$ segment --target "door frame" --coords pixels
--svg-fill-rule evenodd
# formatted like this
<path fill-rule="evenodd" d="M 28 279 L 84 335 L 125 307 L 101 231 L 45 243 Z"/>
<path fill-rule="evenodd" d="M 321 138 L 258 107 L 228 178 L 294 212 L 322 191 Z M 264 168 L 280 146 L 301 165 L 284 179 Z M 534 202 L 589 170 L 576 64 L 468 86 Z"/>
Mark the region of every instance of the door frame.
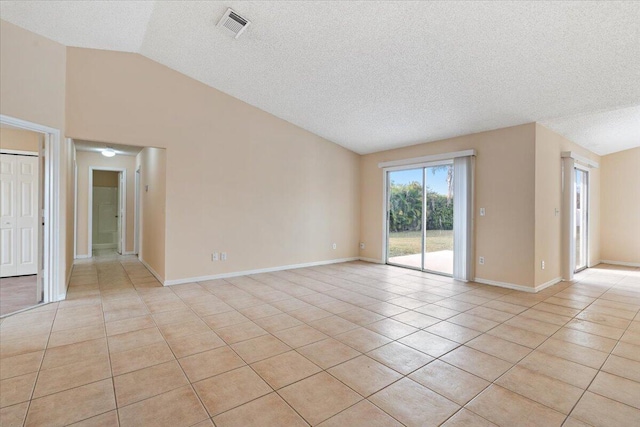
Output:
<path fill-rule="evenodd" d="M 427 269 L 425 265 L 426 235 L 426 211 L 425 207 L 427 192 L 426 178 L 427 168 L 432 167 L 448 165 L 453 166 L 454 158 L 446 159 L 439 158 L 432 161 L 424 161 L 419 164 L 394 166 L 383 168 L 383 201 L 384 211 L 383 215 L 384 219 L 383 232 L 383 263 L 385 264 L 448 277 L 453 277 L 453 274 L 449 274 Z M 422 211 L 421 248 L 421 267 L 419 268 L 389 262 L 388 246 L 389 232 L 388 234 L 389 212 L 389 189 L 390 181 L 388 177 L 390 173 L 400 171 L 415 170 L 421 168 L 423 184 L 422 199 L 423 207 Z"/>
<path fill-rule="evenodd" d="M 41 215 L 44 220 L 44 233 L 42 247 L 44 261 L 42 282 L 43 294 L 43 303 L 65 300 L 66 295 L 66 286 L 68 281 L 65 275 L 66 262 L 65 258 L 66 250 L 65 240 L 61 238 L 61 230 L 65 230 L 65 224 L 63 212 L 64 205 L 60 203 L 62 167 L 61 162 L 61 134 L 59 129 L 0 114 L 0 123 L 24 130 L 36 132 L 44 136 L 44 172 L 44 186 L 41 190 L 44 194 L 44 204 Z"/>
<path fill-rule="evenodd" d="M 127 211 L 126 206 L 126 182 L 127 184 L 126 168 L 98 166 L 89 166 L 88 185 L 88 243 L 89 258 L 93 256 L 92 239 L 93 241 L 93 207 L 92 203 L 93 199 L 93 170 L 118 172 L 122 174 L 118 182 L 118 201 L 119 207 L 118 214 L 120 217 L 120 235 L 121 255 L 126 254 L 126 215 Z"/>
<path fill-rule="evenodd" d="M 575 169 L 578 168 L 590 172 L 590 169 L 595 169 L 599 168 L 599 163 L 577 153 L 570 151 L 561 152 L 562 200 L 562 224 L 561 239 L 562 247 L 561 251 L 562 261 L 562 280 L 569 281 L 573 279 L 575 272 L 575 197 L 573 197 L 575 182 Z M 587 190 L 587 210 L 590 211 L 592 207 L 591 202 L 591 185 L 587 185 Z M 590 260 L 589 252 L 587 245 L 586 262 L 587 268 L 594 266 Z M 589 241 L 589 229 L 587 226 L 587 238 Z M 589 183 L 591 182 L 591 177 L 588 177 Z"/>
<path fill-rule="evenodd" d="M 585 223 L 581 228 L 581 233 L 584 229 L 585 243 L 585 252 L 583 255 L 585 258 L 584 266 L 580 268 L 576 265 L 576 260 L 575 260 L 577 252 L 580 249 L 576 247 L 575 221 L 573 224 L 573 229 L 571 232 L 572 236 L 573 254 L 573 260 L 572 267 L 575 274 L 588 268 L 589 268 L 589 250 L 590 236 L 589 236 L 591 200 L 590 179 L 590 172 L 588 167 L 576 163 L 574 166 L 574 180 L 575 178 L 575 172 L 580 171 L 584 173 L 586 184 L 585 183 L 586 191 L 586 204 L 583 200 L 583 204 L 586 208 L 585 219 Z M 574 222 L 577 209 L 575 202 L 576 193 L 575 180 L 571 190 L 574 201 L 572 204 L 573 209 L 571 213 L 574 217 Z"/>
<path fill-rule="evenodd" d="M 139 234 L 140 230 L 140 198 L 141 168 L 142 167 L 138 166 L 135 171 L 134 192 L 135 197 L 134 200 L 135 205 L 134 216 L 134 253 L 136 256 L 139 255 L 140 238 Z"/>
<path fill-rule="evenodd" d="M 378 168 L 382 170 L 382 187 L 383 191 L 382 204 L 382 241 L 380 262 L 386 265 L 387 255 L 387 248 L 388 244 L 387 239 L 387 235 L 388 220 L 387 215 L 388 195 L 387 172 L 390 171 L 408 169 L 416 169 L 440 161 L 446 161 L 453 160 L 458 157 L 476 156 L 476 149 L 469 149 L 467 150 L 430 155 L 383 162 L 378 163 Z"/>

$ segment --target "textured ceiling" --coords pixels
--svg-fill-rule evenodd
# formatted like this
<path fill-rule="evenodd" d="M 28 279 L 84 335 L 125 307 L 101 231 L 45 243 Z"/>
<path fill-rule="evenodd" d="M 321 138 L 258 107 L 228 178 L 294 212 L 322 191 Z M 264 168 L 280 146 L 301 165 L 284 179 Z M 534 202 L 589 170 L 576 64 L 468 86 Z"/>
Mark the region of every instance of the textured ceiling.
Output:
<path fill-rule="evenodd" d="M 236 1 L 218 2 L 162 1 L 155 2 L 1 1 L 1 18 L 69 46 L 122 50 L 139 53 L 361 154 L 538 120 L 580 144 L 601 154 L 628 148 L 630 135 L 637 126 L 637 109 L 625 109 L 620 115 L 611 111 L 640 104 L 640 2 L 374 2 L 316 2 Z M 237 41 L 215 25 L 228 6 L 253 22 Z M 597 127 L 588 118 L 590 113 L 609 111 L 596 117 Z"/>
<path fill-rule="evenodd" d="M 603 155 L 640 146 L 640 105 L 632 107 L 610 111 L 586 114 L 571 117 L 541 121 L 541 124 L 573 141 L 581 141 L 581 145 L 589 147 L 593 152 Z M 615 144 L 608 143 L 615 140 Z"/>

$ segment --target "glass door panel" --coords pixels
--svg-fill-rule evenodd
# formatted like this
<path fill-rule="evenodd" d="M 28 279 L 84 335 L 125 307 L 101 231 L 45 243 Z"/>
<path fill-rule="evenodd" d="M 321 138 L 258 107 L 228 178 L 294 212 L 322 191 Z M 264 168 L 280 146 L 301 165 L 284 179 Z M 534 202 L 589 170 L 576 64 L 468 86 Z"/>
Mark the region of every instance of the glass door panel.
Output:
<path fill-rule="evenodd" d="M 454 243 L 453 230 L 453 164 L 425 167 L 426 198 L 425 211 L 425 239 L 424 270 L 447 275 L 453 275 L 453 247 Z"/>
<path fill-rule="evenodd" d="M 575 169 L 575 188 L 574 192 L 575 202 L 575 272 L 579 271 L 587 267 L 588 251 L 587 252 L 588 236 L 588 172 L 579 169 Z"/>
<path fill-rule="evenodd" d="M 423 168 L 389 172 L 387 177 L 388 211 L 387 262 L 393 264 L 422 270 L 423 238 L 423 203 L 424 179 Z"/>

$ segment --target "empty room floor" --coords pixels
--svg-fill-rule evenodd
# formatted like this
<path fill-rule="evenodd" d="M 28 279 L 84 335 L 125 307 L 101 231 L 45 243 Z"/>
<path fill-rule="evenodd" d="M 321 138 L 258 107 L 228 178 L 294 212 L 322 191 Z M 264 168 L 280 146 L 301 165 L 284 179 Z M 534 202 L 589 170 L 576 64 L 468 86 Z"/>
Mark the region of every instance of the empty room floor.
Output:
<path fill-rule="evenodd" d="M 28 276 L 7 277 L 0 279 L 0 316 L 2 316 L 32 307 L 38 304 L 37 293 L 37 275 L 30 275 Z"/>
<path fill-rule="evenodd" d="M 133 257 L 109 257 L 76 264 L 66 300 L 2 319 L 0 326 L 1 425 L 65 425 L 83 421 L 82 425 L 127 426 L 336 426 L 495 425 L 586 426 L 635 425 L 640 418 L 640 270 L 605 266 L 584 271 L 571 283 L 562 283 L 535 294 L 474 284 L 388 266 L 356 262 L 164 287 Z"/>

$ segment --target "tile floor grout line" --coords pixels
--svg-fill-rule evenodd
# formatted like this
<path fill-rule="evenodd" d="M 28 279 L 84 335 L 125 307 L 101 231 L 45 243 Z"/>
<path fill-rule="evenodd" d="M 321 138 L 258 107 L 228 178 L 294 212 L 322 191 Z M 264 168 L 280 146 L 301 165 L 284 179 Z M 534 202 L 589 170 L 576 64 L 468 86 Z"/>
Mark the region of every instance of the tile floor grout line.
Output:
<path fill-rule="evenodd" d="M 368 353 L 375 350 L 376 349 L 384 346 L 394 342 L 399 342 L 399 340 L 409 335 L 411 335 L 415 333 L 420 331 L 429 333 L 433 333 L 429 331 L 426 330 L 430 327 L 434 326 L 443 322 L 446 322 L 460 327 L 469 329 L 474 331 L 475 332 L 481 332 L 477 336 L 468 340 L 466 340 L 462 343 L 456 342 L 457 346 L 453 349 L 441 355 L 437 358 L 433 359 L 438 360 L 442 357 L 451 352 L 456 350 L 463 346 L 466 346 L 466 344 L 476 338 L 485 334 L 489 331 L 503 324 L 504 324 L 514 318 L 520 316 L 525 317 L 527 316 L 522 316 L 522 313 L 524 313 L 532 309 L 535 309 L 535 305 L 536 306 L 541 303 L 546 301 L 549 297 L 555 296 L 570 288 L 572 286 L 576 284 L 574 283 L 562 289 L 557 290 L 559 291 L 551 295 L 545 295 L 545 299 L 541 299 L 536 302 L 532 305 L 528 306 L 522 306 L 524 310 L 517 314 L 508 313 L 512 314 L 510 318 L 503 320 L 505 321 L 500 322 L 492 328 L 489 329 L 485 331 L 478 331 L 472 328 L 467 328 L 466 326 L 462 325 L 457 325 L 457 324 L 453 322 L 449 322 L 448 320 L 452 317 L 458 316 L 460 314 L 465 313 L 477 307 L 481 307 L 493 301 L 497 301 L 508 295 L 518 295 L 518 293 L 514 292 L 513 291 L 505 294 L 502 294 L 491 299 L 483 303 L 478 304 L 474 302 L 474 303 L 464 303 L 469 304 L 474 306 L 476 306 L 472 308 L 468 308 L 464 311 L 460 312 L 458 312 L 459 314 L 450 317 L 445 319 L 439 319 L 436 323 L 426 326 L 422 328 L 419 328 L 415 331 L 405 336 L 394 339 L 383 334 L 380 334 L 376 331 L 374 331 L 366 327 L 369 325 L 376 322 L 376 321 L 364 324 L 354 322 L 350 322 L 356 325 L 357 325 L 355 329 L 352 330 L 364 329 L 380 335 L 386 337 L 384 338 L 389 339 L 391 340 L 387 343 L 383 344 L 373 349 L 371 349 L 364 353 L 361 353 L 358 349 L 354 349 L 360 354 L 356 356 L 353 357 L 359 357 L 361 354 L 366 356 L 369 357 Z M 348 311 L 363 310 L 368 310 L 368 308 L 367 307 L 374 304 L 378 304 L 379 303 L 374 303 L 366 305 L 361 305 L 362 301 L 356 303 L 343 300 L 334 296 L 330 296 L 335 302 L 339 301 L 353 306 L 354 308 L 351 309 L 344 312 L 338 313 L 333 313 L 332 311 L 330 316 L 336 316 L 344 320 L 349 321 L 349 320 L 341 316 L 339 315 Z M 534 319 L 529 318 L 529 319 L 540 322 L 544 323 L 548 323 L 550 325 L 559 326 L 559 328 L 553 334 L 549 335 L 547 335 L 545 340 L 540 343 L 537 347 L 531 350 L 530 350 L 528 354 L 530 354 L 534 351 L 539 350 L 539 346 L 540 347 L 546 342 L 550 339 L 554 337 L 554 336 L 557 332 L 558 331 L 563 328 L 567 326 L 565 325 L 571 321 L 571 320 L 570 320 L 566 322 L 562 325 L 558 325 L 554 323 L 550 323 L 538 320 L 539 319 L 532 318 Z M 270 303 L 275 301 L 277 300 L 262 300 L 259 293 L 256 292 L 254 293 L 249 292 L 252 298 L 255 298 L 262 301 L 260 303 L 255 305 L 256 306 L 267 304 L 271 305 Z M 482 287 L 480 286 L 474 288 L 470 289 L 467 290 L 461 293 L 453 295 L 449 297 L 446 297 L 437 301 L 443 301 L 449 299 L 453 299 L 451 300 L 458 301 L 453 297 L 467 293 L 473 292 Z M 577 314 L 570 319 L 574 319 L 581 313 L 586 310 L 592 304 L 601 298 L 597 297 L 595 298 L 584 295 L 584 296 L 594 300 L 588 305 L 580 310 L 579 310 Z M 383 389 L 390 386 L 391 385 L 398 381 L 402 380 L 403 378 L 407 378 L 415 371 L 420 369 L 426 365 L 422 365 L 424 366 L 420 367 L 413 371 L 409 373 L 405 374 L 400 373 L 401 377 L 400 378 L 384 387 Z M 516 366 L 520 363 L 523 358 L 528 356 L 524 356 L 524 357 L 520 359 L 520 361 L 514 363 L 510 362 L 513 365 L 508 370 L 491 383 L 492 384 L 493 384 L 501 377 L 509 372 Z M 228 284 L 243 292 L 247 292 L 245 289 L 247 285 L 243 284 L 242 283 L 240 287 L 236 284 L 225 281 Z M 414 311 L 418 308 L 424 307 L 428 305 L 432 305 L 434 303 L 428 303 L 428 302 L 423 305 L 416 307 L 413 309 L 407 309 L 404 307 L 399 306 L 404 309 L 405 309 L 405 312 L 413 312 L 420 313 L 416 311 Z M 609 354 L 603 363 L 604 364 L 609 359 L 612 354 L 613 351 L 621 341 L 617 338 L 615 346 L 609 352 Z M 347 291 L 352 293 L 353 294 L 358 294 L 363 296 L 364 297 L 374 299 L 378 299 L 375 297 L 370 297 L 365 293 L 361 293 L 357 290 L 355 291 Z M 390 319 L 398 321 L 391 316 L 386 315 L 382 315 L 383 317 L 382 319 L 378 319 L 377 321 L 381 321 L 386 319 Z M 326 369 L 322 369 L 321 373 L 322 372 L 326 372 L 338 381 L 342 383 L 343 384 L 339 379 L 335 377 L 327 370 L 332 368 L 330 367 Z M 195 313 L 192 308 L 191 309 L 191 304 L 187 303 L 187 305 L 200 321 L 202 321 L 202 317 Z M 341 332 L 340 334 L 329 335 L 326 339 L 330 338 L 335 340 L 336 338 L 335 337 L 344 333 L 350 332 L 348 331 L 345 332 Z M 297 299 L 299 300 L 296 296 L 291 294 L 287 294 L 288 296 L 289 297 L 284 299 Z M 353 282 L 355 287 L 366 286 L 356 281 Z M 277 292 L 283 292 L 279 289 L 274 287 L 267 284 L 271 289 Z M 601 294 L 601 296 L 605 294 L 610 290 L 614 288 L 615 288 L 615 284 L 611 286 L 607 289 L 608 290 Z M 635 316 L 634 319 L 630 320 L 625 331 L 629 329 L 629 327 L 634 323 L 631 323 L 635 320 Z M 315 307 L 322 308 L 317 306 L 324 303 L 320 303 L 314 302 L 310 304 Z M 520 329 L 521 329 L 526 332 L 536 333 L 537 332 L 530 331 L 527 329 L 523 329 L 516 326 L 515 328 Z M 232 307 L 234 312 L 238 312 L 244 308 L 240 308 Z M 381 303 L 392 304 L 387 302 L 389 300 L 378 300 L 380 304 Z M 467 405 L 466 404 L 464 405 L 458 405 L 462 407 L 451 416 L 453 416 L 463 408 Z M 580 364 L 579 362 L 575 362 L 571 360 L 565 359 L 562 357 L 559 358 L 567 361 Z M 267 335 L 265 336 L 273 336 L 275 335 L 271 332 L 267 331 Z M 305 325 L 313 328 L 313 326 L 309 325 L 306 321 L 301 322 Z M 441 337 L 441 338 L 450 340 L 449 338 L 441 336 L 437 334 L 433 334 L 436 336 Z M 217 297 L 217 295 L 209 291 L 209 289 L 205 288 L 204 288 L 207 292 L 211 293 L 215 296 Z M 232 352 L 233 351 L 244 361 L 235 350 L 236 349 L 231 348 Z M 157 322 L 156 324 L 155 319 L 152 314 L 150 318 L 154 319 L 154 323 L 157 328 Z M 177 295 L 182 301 L 184 301 L 180 295 L 175 293 L 175 289 L 173 293 Z M 173 348 L 172 350 L 169 345 L 170 350 L 171 350 L 174 357 L 177 361 L 177 358 L 173 352 Z M 136 290 L 136 294 L 140 297 L 140 295 L 137 291 L 137 287 L 136 289 L 134 284 L 133 286 Z M 248 320 L 255 324 L 255 319 L 251 319 L 251 318 Z M 588 335 L 592 335 L 589 333 L 578 330 L 579 332 L 584 333 Z M 349 359 L 341 362 L 337 365 L 344 363 L 345 363 L 349 360 L 353 359 Z M 141 300 L 145 305 L 148 308 L 147 304 L 145 300 Z M 300 354 L 295 347 L 291 350 L 295 351 L 299 354 Z M 346 291 L 348 290 L 344 287 L 342 287 L 338 289 L 340 289 Z M 281 329 L 284 330 L 293 328 L 296 326 L 292 326 L 292 327 Z M 320 294 L 326 295 L 321 292 L 317 292 L 310 289 L 314 292 Z M 246 341 L 252 339 L 254 338 L 248 338 L 250 339 L 239 341 L 242 342 Z M 164 334 L 162 334 L 166 344 L 169 344 L 166 342 L 166 338 L 164 338 Z M 524 396 L 523 396 L 526 400 L 532 400 L 530 399 Z M 367 288 L 374 289 L 378 289 L 374 287 L 369 287 Z M 602 368 L 600 368 L 596 374 L 600 372 Z M 331 418 L 338 414 L 335 414 L 328 418 Z M 617 302 L 614 300 L 606 300 L 608 301 Z M 209 325 L 207 324 L 211 330 L 215 333 Z M 434 391 L 434 392 L 440 396 L 442 395 Z M 295 286 L 300 286 L 305 287 L 304 285 L 297 285 Z M 251 308 L 253 306 L 247 306 L 247 308 Z M 248 366 L 252 368 L 250 364 L 245 365 Z M 365 396 L 364 400 L 369 400 Z M 126 268 L 122 266 L 125 271 L 126 273 Z M 342 343 L 342 344 L 346 344 L 348 346 L 350 345 L 346 343 Z M 228 344 L 226 345 L 229 347 L 232 345 Z M 480 395 L 483 393 L 479 393 L 476 397 Z M 104 322 L 105 327 L 106 329 L 106 322 Z M 284 314 L 288 314 L 288 312 L 284 312 Z M 495 357 L 497 356 L 490 355 L 489 356 Z M 619 282 L 623 279 L 618 279 Z M 262 282 L 256 281 L 257 283 L 261 283 Z M 415 291 L 417 292 L 412 292 L 414 293 L 419 292 L 421 291 Z M 569 297 L 568 301 L 572 300 Z M 280 341 L 277 336 L 274 338 L 278 339 Z M 302 275 L 303 278 L 307 276 Z M 485 390 L 489 387 L 492 385 L 489 385 Z M 433 360 L 427 364 L 427 365 L 432 362 Z M 386 366 L 383 362 L 382 365 Z M 201 284 L 200 287 L 204 287 Z M 480 350 L 475 350 L 478 351 L 483 352 Z M 275 355 L 271 357 L 274 357 L 278 355 Z M 387 366 L 388 368 L 392 369 L 394 368 L 391 368 Z M 345 384 L 345 386 L 351 388 Z M 536 402 L 534 399 L 534 402 L 538 403 L 540 402 Z M 399 321 L 403 324 L 404 322 Z M 104 309 L 103 311 L 103 316 L 104 314 Z M 479 316 L 477 316 L 481 318 L 483 317 Z M 302 356 L 306 358 L 303 354 Z M 379 389 L 376 393 L 380 391 Z M 311 295 L 309 294 L 304 294 L 307 295 Z M 269 316 L 264 316 L 267 317 L 271 317 Z M 336 273 L 336 275 L 338 274 L 340 273 Z M 351 274 L 353 273 L 349 273 L 347 274 Z M 301 300 L 299 301 L 303 301 L 305 300 Z M 490 320 L 492 319 L 488 319 L 486 320 Z M 588 348 L 590 347 L 586 347 L 584 348 Z M 184 375 L 184 371 L 183 369 L 183 373 Z M 113 380 L 113 376 L 112 374 L 112 378 Z M 115 395 L 115 391 L 114 389 L 114 393 Z M 412 325 L 409 326 L 413 327 Z M 471 374 L 474 375 L 475 377 L 475 374 Z M 361 402 L 362 400 L 358 401 Z M 252 276 L 251 279 L 253 279 Z M 562 298 L 562 296 L 559 297 Z M 553 304 L 553 302 L 550 303 Z M 340 340 L 337 341 L 340 342 Z M 332 286 L 334 285 L 329 285 Z M 311 288 L 306 288 L 309 289 Z M 364 289 L 363 292 L 365 291 Z M 388 292 L 390 291 L 385 291 Z M 561 307 L 563 306 L 558 306 Z M 453 310 L 456 311 L 458 310 Z M 381 313 L 376 313 L 379 314 Z M 637 318 L 637 313 L 636 316 Z M 611 316 L 614 317 L 616 316 Z M 278 331 L 273 331 L 276 332 Z M 547 334 L 542 334 L 545 335 Z M 597 336 L 599 335 L 594 335 Z M 578 345 L 580 344 L 575 344 Z M 109 355 L 110 357 L 110 352 Z M 554 356 L 557 357 L 559 356 Z M 44 361 L 44 356 L 43 359 Z M 41 363 L 42 365 L 42 360 Z M 582 365 L 585 366 L 587 365 Z M 307 378 L 309 377 L 304 377 Z M 303 380 L 298 380 L 301 381 Z M 545 406 L 547 405 L 542 405 Z"/>
<path fill-rule="evenodd" d="M 243 368 L 246 366 L 250 368 L 254 374 L 256 374 L 270 389 L 271 387 L 271 392 L 248 401 L 243 403 L 239 405 L 224 411 L 216 414 L 216 417 L 227 412 L 237 408 L 243 405 L 245 405 L 254 401 L 262 398 L 272 393 L 276 393 L 284 403 L 296 413 L 299 417 L 310 425 L 307 421 L 296 409 L 291 406 L 287 400 L 278 393 L 278 390 L 282 389 L 291 385 L 290 383 L 285 386 L 281 387 L 278 389 L 273 388 L 258 372 L 256 372 L 254 368 L 244 359 L 238 353 L 232 346 L 225 341 L 226 346 L 230 348 L 245 364 L 245 366 L 243 366 L 211 376 L 211 377 L 204 378 L 199 381 L 203 381 L 210 378 L 216 377 L 235 370 Z M 298 382 L 311 377 L 311 376 L 318 374 L 317 373 L 308 376 L 292 383 Z M 201 400 L 200 396 L 196 391 L 196 394 L 201 401 L 201 402 L 204 407 L 204 402 Z M 268 357 L 257 361 L 253 362 L 256 363 L 262 360 L 266 360 L 272 357 Z M 292 349 L 289 351 L 295 351 L 295 349 L 287 344 L 283 343 Z M 213 423 L 214 415 L 209 415 Z M 216 333 L 208 324 L 206 325 L 211 329 L 213 333 Z M 244 342 L 253 339 L 252 337 L 248 339 L 240 342 Z M 194 312 L 195 315 L 201 320 L 203 319 Z M 278 337 L 274 337 L 279 341 L 282 342 Z M 209 412 L 205 405 L 205 409 L 209 414 Z M 280 354 L 272 356 L 273 357 L 276 357 Z M 250 322 L 255 323 L 251 319 Z M 270 332 L 269 335 L 274 336 Z M 195 282 L 200 286 L 198 282 Z M 181 297 L 178 295 L 179 299 Z M 254 337 L 255 339 L 259 337 Z M 221 338 L 223 341 L 225 340 Z M 319 367 L 319 365 L 318 368 L 323 369 Z M 318 365 L 313 364 L 316 366 Z M 307 323 L 302 323 L 305 324 Z M 236 344 L 238 343 L 233 343 Z M 282 354 L 284 353 L 279 353 Z M 324 371 L 319 371 L 322 372 Z M 193 383 L 192 384 L 193 387 Z"/>
<path fill-rule="evenodd" d="M 54 318 L 51 323 L 51 325 L 47 339 L 47 341 L 45 345 L 43 354 L 39 366 L 30 396 L 25 414 L 24 413 L 23 425 L 25 425 L 31 408 L 31 403 L 34 401 L 33 396 L 35 392 L 37 384 L 47 353 L 48 346 L 52 330 L 53 330 L 54 324 L 58 314 L 58 307 L 56 307 Z"/>
<path fill-rule="evenodd" d="M 146 301 L 140 296 L 137 288 L 133 285 L 136 292 L 149 313 L 148 314 L 161 335 L 164 343 L 171 352 L 174 358 L 175 363 L 177 364 L 192 391 L 198 400 L 202 408 L 209 417 L 207 418 L 212 419 L 208 411 L 201 398 L 194 388 L 193 384 L 187 375 L 179 361 L 179 360 L 174 351 L 166 340 L 166 338 L 162 332 Z M 162 394 L 176 390 L 184 386 L 180 386 L 156 395 L 149 396 L 143 399 L 136 401 L 122 407 L 123 408 L 154 398 Z M 172 362 L 170 361 L 155 364 L 121 374 L 124 375 L 139 371 L 152 367 L 158 366 L 162 364 Z M 175 292 L 175 290 L 170 287 L 169 288 L 174 296 L 175 295 L 181 302 L 183 300 Z M 117 404 L 118 414 L 118 418 L 120 418 L 120 408 Z M 187 304 L 187 307 L 191 308 Z"/>
<path fill-rule="evenodd" d="M 606 371 L 602 371 L 602 369 L 611 356 L 612 353 L 619 344 L 621 339 L 624 335 L 624 332 L 609 353 L 606 359 L 601 365 L 587 387 L 583 391 L 579 399 L 574 404 L 569 412 L 565 421 L 569 418 L 579 403 L 585 395 L 601 371 L 606 373 Z M 627 405 L 623 402 L 619 402 L 618 400 L 610 398 L 611 397 L 604 396 L 598 393 L 594 393 L 601 396 L 633 408 L 631 405 Z M 625 330 L 625 334 L 628 330 L 632 323 L 631 321 Z"/>
<path fill-rule="evenodd" d="M 332 368 L 348 361 L 364 355 L 364 353 L 361 353 L 358 349 L 353 349 L 359 353 L 359 354 L 347 360 L 341 362 L 326 369 L 316 365 L 313 361 L 310 360 L 305 356 L 297 351 L 297 348 L 293 348 L 292 346 L 290 351 L 295 351 L 295 352 L 303 357 L 314 365 L 321 369 L 321 371 L 297 380 L 293 382 L 281 387 L 277 389 L 275 389 L 270 385 L 267 383 L 271 388 L 273 393 L 274 391 L 287 405 L 289 407 L 297 413 L 301 418 L 307 422 L 309 421 L 304 417 L 294 408 L 291 405 L 279 392 L 281 390 L 294 384 L 298 383 L 318 374 L 323 372 L 329 375 L 333 378 L 335 379 L 362 398 L 349 407 L 344 409 L 343 411 L 348 409 L 353 406 L 363 401 L 363 400 L 367 400 L 367 397 L 365 397 L 361 395 L 346 384 L 344 383 L 338 378 L 334 376 L 329 372 L 328 373 L 328 369 Z M 260 375 L 255 370 L 251 365 L 252 364 L 247 364 L 252 370 L 254 373 L 264 381 Z M 242 405 L 240 405 L 215 415 L 217 416 L 225 412 L 229 411 L 238 407 Z M 259 397 L 248 402 L 242 403 L 245 404 L 250 403 L 251 401 L 256 400 L 265 396 L 261 396 Z M 276 357 L 279 355 L 275 355 L 261 360 L 266 360 L 272 358 L 272 357 Z M 313 328 L 314 327 L 305 322 L 303 322 L 303 324 Z M 334 414 L 325 420 L 321 421 L 322 422 L 323 422 L 338 414 Z M 394 383 L 404 378 L 406 376 L 403 376 L 397 380 L 392 383 Z M 216 376 L 224 374 L 222 373 L 219 374 L 211 377 L 207 377 L 210 378 L 214 377 Z M 328 336 L 330 337 L 326 339 L 330 338 L 335 340 L 335 337 Z M 236 353 L 240 358 L 244 361 L 240 355 Z M 310 343 L 307 345 L 311 345 L 315 343 Z M 380 391 L 382 390 L 377 390 L 376 393 Z M 257 361 L 253 363 L 257 363 L 259 361 Z M 305 346 L 300 346 L 302 347 L 297 347 L 300 348 Z M 232 350 L 234 350 L 235 351 L 236 350 L 232 348 Z M 231 345 L 227 346 L 231 347 Z M 336 341 L 340 342 L 339 340 Z M 278 339 L 277 336 L 276 339 Z M 387 385 L 388 386 L 392 384 Z M 390 413 L 389 416 L 391 416 Z M 247 341 L 249 340 L 244 340 Z M 239 369 L 241 368 L 236 368 Z M 226 371 L 229 372 L 231 371 Z"/>

